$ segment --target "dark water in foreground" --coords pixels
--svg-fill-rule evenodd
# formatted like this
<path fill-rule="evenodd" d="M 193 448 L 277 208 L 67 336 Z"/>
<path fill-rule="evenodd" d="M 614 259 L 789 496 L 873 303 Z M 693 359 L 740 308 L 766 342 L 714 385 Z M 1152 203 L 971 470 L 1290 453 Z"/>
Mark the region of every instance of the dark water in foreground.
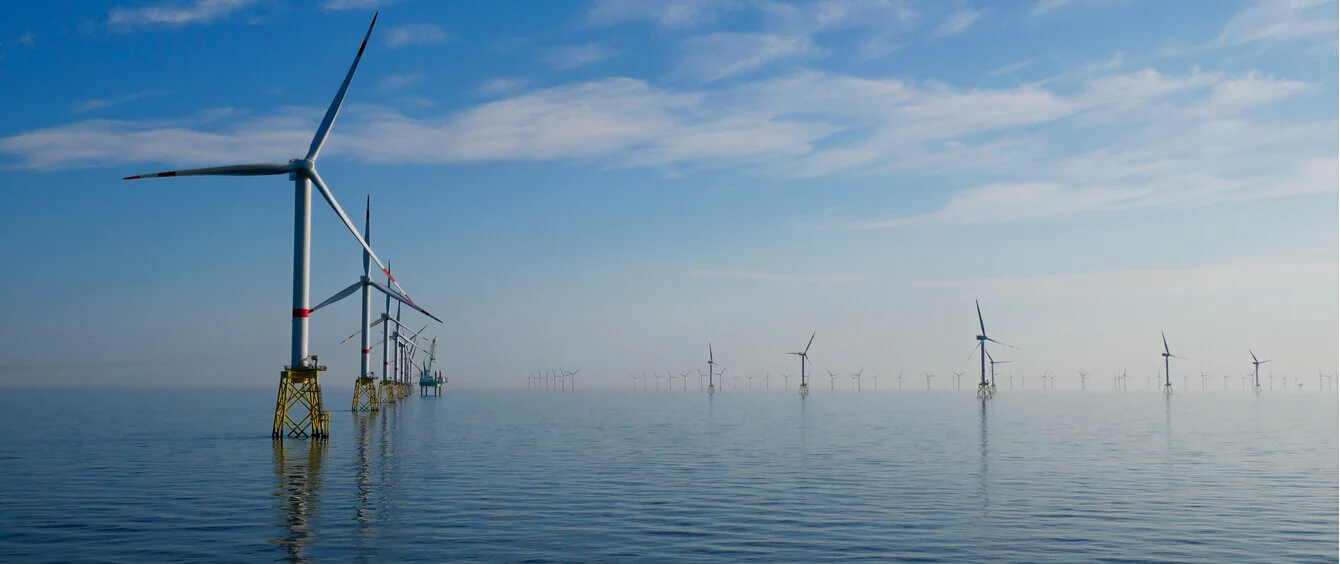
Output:
<path fill-rule="evenodd" d="M 322 449 L 300 440 L 276 448 L 268 437 L 273 391 L 105 390 L 9 390 L 0 399 L 0 561 L 438 561 L 617 562 L 718 561 L 1074 561 L 1329 562 L 1337 561 L 1337 400 L 1324 395 L 1196 395 L 1037 393 L 1001 394 L 984 409 L 969 393 L 815 393 L 803 403 L 793 394 L 600 392 L 577 393 L 450 391 L 441 399 L 414 397 L 372 417 L 334 411 L 333 438 Z M 326 401 L 334 407 L 348 406 L 349 390 L 329 390 Z"/>

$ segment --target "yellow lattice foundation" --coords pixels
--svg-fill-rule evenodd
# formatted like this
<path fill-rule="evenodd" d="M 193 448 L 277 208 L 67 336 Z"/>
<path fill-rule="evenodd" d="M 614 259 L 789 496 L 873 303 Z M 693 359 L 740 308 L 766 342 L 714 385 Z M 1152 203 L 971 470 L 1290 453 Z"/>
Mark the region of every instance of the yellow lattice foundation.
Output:
<path fill-rule="evenodd" d="M 988 384 L 984 383 L 979 383 L 977 394 L 978 399 L 988 399 L 994 396 L 994 388 Z"/>
<path fill-rule="evenodd" d="M 272 438 L 304 438 L 327 439 L 329 431 L 329 412 L 324 410 L 318 372 L 325 371 L 325 366 L 292 368 L 281 372 L 281 379 L 278 392 L 272 432 Z"/>
<path fill-rule="evenodd" d="M 352 411 L 359 412 L 370 412 L 379 410 L 379 396 L 374 379 L 369 377 L 363 377 L 356 379 L 352 403 Z"/>
<path fill-rule="evenodd" d="M 380 380 L 378 383 L 378 394 L 380 399 L 380 403 L 385 404 L 395 403 L 396 399 L 394 392 L 393 383 L 387 380 Z"/>

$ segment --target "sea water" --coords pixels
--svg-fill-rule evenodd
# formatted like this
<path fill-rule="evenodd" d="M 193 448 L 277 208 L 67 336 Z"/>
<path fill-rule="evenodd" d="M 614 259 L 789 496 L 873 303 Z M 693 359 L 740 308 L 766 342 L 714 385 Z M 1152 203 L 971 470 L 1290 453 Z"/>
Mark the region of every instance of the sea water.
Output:
<path fill-rule="evenodd" d="M 1337 562 L 1337 398 L 1326 394 L 1004 392 L 984 404 L 968 393 L 895 391 L 789 393 L 596 391 L 554 392 L 445 390 L 442 398 L 409 397 L 374 414 L 349 413 L 349 389 L 327 388 L 325 400 L 332 411 L 331 438 L 324 442 L 269 439 L 274 390 L 168 389 L 6 390 L 0 397 L 0 562 L 154 561 L 817 562 L 1074 562 L 1078 561 Z"/>

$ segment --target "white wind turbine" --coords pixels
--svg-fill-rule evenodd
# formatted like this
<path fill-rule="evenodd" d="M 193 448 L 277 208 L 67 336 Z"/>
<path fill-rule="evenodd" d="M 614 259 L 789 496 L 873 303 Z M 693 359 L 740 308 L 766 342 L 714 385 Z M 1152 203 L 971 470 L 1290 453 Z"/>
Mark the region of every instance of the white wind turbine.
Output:
<path fill-rule="evenodd" d="M 802 362 L 801 379 L 799 391 L 801 396 L 807 396 L 809 393 L 807 378 L 806 366 L 808 358 L 807 354 L 818 331 L 814 331 L 805 349 L 800 352 L 792 352 L 787 354 L 795 355 L 799 356 Z"/>
<path fill-rule="evenodd" d="M 863 372 L 863 367 L 856 373 L 848 375 L 854 380 L 855 384 L 856 391 L 861 391 L 861 379 Z"/>
<path fill-rule="evenodd" d="M 933 373 L 928 372 L 924 372 L 927 386 L 927 391 L 931 391 L 931 381 L 934 377 Z"/>
<path fill-rule="evenodd" d="M 871 378 L 872 378 L 873 387 L 872 385 L 872 391 L 877 391 L 877 382 L 880 375 L 878 374 L 873 374 Z"/>
<path fill-rule="evenodd" d="M 364 249 L 368 256 L 389 276 L 389 272 L 342 209 L 317 171 L 316 162 L 340 109 L 377 19 L 375 14 L 351 66 L 315 134 L 305 157 L 291 160 L 286 164 L 270 163 L 246 164 L 170 171 L 124 177 L 126 180 L 201 175 L 238 176 L 286 175 L 295 183 L 295 217 L 292 340 L 290 363 L 291 368 L 304 367 L 308 360 L 308 329 L 310 278 L 310 251 L 311 189 L 314 184 L 325 200 Z M 392 284 L 409 303 L 413 302 L 392 277 Z"/>
<path fill-rule="evenodd" d="M 359 332 L 361 336 L 360 378 L 371 378 L 370 365 L 370 337 L 369 333 L 370 301 L 370 290 L 375 289 L 381 292 L 389 299 L 394 299 L 441 323 L 440 319 L 407 299 L 398 292 L 371 279 L 370 274 L 370 256 L 366 248 L 363 252 L 363 274 L 360 279 L 316 306 L 312 307 L 309 313 L 313 313 L 322 308 L 342 300 L 356 291 L 361 290 L 361 304 L 362 328 Z M 366 202 L 364 235 L 370 242 L 370 195 Z"/>
<path fill-rule="evenodd" d="M 1254 352 L 1249 349 L 1249 353 L 1253 359 L 1254 373 L 1253 371 L 1254 381 L 1254 391 L 1259 394 L 1261 390 L 1259 374 L 1259 366 L 1272 361 L 1269 359 L 1263 361 L 1254 356 Z M 1272 388 L 1273 386 L 1273 380 L 1272 382 Z"/>
<path fill-rule="evenodd" d="M 1166 338 L 1166 334 L 1161 331 L 1161 335 L 1163 338 L 1163 343 L 1165 347 L 1165 352 L 1163 356 L 1165 360 L 1165 383 L 1163 388 L 1164 394 L 1169 394 L 1173 393 L 1173 388 L 1170 379 L 1170 359 L 1175 358 L 1185 360 L 1184 358 L 1173 355 L 1170 352 Z"/>
<path fill-rule="evenodd" d="M 828 372 L 830 376 L 830 391 L 835 391 L 835 382 L 839 374 L 830 369 Z"/>

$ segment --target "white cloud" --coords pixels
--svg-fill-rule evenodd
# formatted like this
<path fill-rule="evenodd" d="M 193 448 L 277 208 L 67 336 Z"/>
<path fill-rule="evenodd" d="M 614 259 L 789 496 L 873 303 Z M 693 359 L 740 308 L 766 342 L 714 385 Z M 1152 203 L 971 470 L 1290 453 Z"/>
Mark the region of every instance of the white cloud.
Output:
<path fill-rule="evenodd" d="M 1311 37 L 1328 36 L 1333 40 L 1337 31 L 1335 2 L 1327 0 L 1260 0 L 1250 7 L 1237 14 L 1225 27 L 1218 37 L 1219 41 L 1226 43 L 1243 43 L 1253 41 L 1284 41 Z"/>
<path fill-rule="evenodd" d="M 392 29 L 388 34 L 387 42 L 390 47 L 397 47 L 411 45 L 436 44 L 448 41 L 449 36 L 441 27 L 433 24 L 409 24 Z"/>
<path fill-rule="evenodd" d="M 32 31 L 27 31 L 10 40 L 0 41 L 0 60 L 4 59 L 5 55 L 11 51 L 15 51 L 19 49 L 23 49 L 30 48 L 35 46 L 35 35 Z"/>
<path fill-rule="evenodd" d="M 482 83 L 476 88 L 476 92 L 485 95 L 493 95 L 508 94 L 523 89 L 529 82 L 527 79 L 519 77 L 496 77 L 487 80 Z"/>
<path fill-rule="evenodd" d="M 624 23 L 646 21 L 661 27 L 672 28 L 690 28 L 714 21 L 721 13 L 742 7 L 744 3 L 739 0 L 599 0 L 588 13 L 586 18 L 589 25 L 602 26 Z"/>
<path fill-rule="evenodd" d="M 690 169 L 737 166 L 756 174 L 802 177 L 867 174 L 895 178 L 911 171 L 941 179 L 932 185 L 969 187 L 946 196 L 942 207 L 917 216 L 846 220 L 837 224 L 855 229 L 1017 220 L 1079 213 L 1174 205 L 1186 206 L 1333 191 L 1336 180 L 1334 120 L 1258 121 L 1243 109 L 1300 98 L 1316 87 L 1251 73 L 1235 76 L 1198 72 L 1172 76 L 1144 70 L 1100 77 L 1064 92 L 1029 84 L 1012 88 L 964 90 L 945 85 L 853 77 L 806 71 L 725 88 L 678 92 L 629 78 L 612 78 L 526 92 L 443 115 L 410 117 L 390 107 L 350 106 L 330 141 L 326 154 L 382 163 L 431 163 L 577 160 L 613 167 L 657 166 Z M 93 120 L 24 132 L 0 140 L 0 149 L 20 167 L 44 169 L 149 162 L 185 165 L 281 158 L 306 145 L 322 109 L 315 107 L 203 122 L 146 122 Z M 1088 149 L 1066 146 L 1079 131 L 1100 144 Z"/>
<path fill-rule="evenodd" d="M 413 85 L 419 82 L 422 78 L 422 73 L 408 73 L 389 76 L 383 79 L 379 87 L 381 91 L 392 91 L 402 89 Z"/>
<path fill-rule="evenodd" d="M 1056 10 L 1068 4 L 1071 0 L 1038 0 L 1034 5 L 1032 12 L 1035 15 L 1042 15 Z"/>
<path fill-rule="evenodd" d="M 730 76 L 755 70 L 771 63 L 792 58 L 815 55 L 820 52 L 808 36 L 785 36 L 762 34 L 716 33 L 684 40 L 684 55 L 676 67 L 675 73 L 702 82 L 711 82 Z"/>
<path fill-rule="evenodd" d="M 619 55 L 619 51 L 597 42 L 579 45 L 558 47 L 548 49 L 542 57 L 546 63 L 558 69 L 569 69 L 589 65 L 601 61 L 613 58 Z"/>
<path fill-rule="evenodd" d="M 160 91 L 142 91 L 104 99 L 91 99 L 80 103 L 73 109 L 74 113 L 80 113 L 103 109 L 113 106 L 161 93 Z"/>
<path fill-rule="evenodd" d="M 981 19 L 984 14 L 981 10 L 962 9 L 955 12 L 938 27 L 932 34 L 934 37 L 945 37 L 957 35 L 964 32 Z"/>
<path fill-rule="evenodd" d="M 328 10 L 338 10 L 371 9 L 392 4 L 394 0 L 327 0 L 323 3 L 323 7 Z"/>
<path fill-rule="evenodd" d="M 206 23 L 225 18 L 257 1 L 258 0 L 195 0 L 190 2 L 163 4 L 132 9 L 119 7 L 113 9 L 109 14 L 107 24 L 118 27 L 142 27 L 157 26 L 178 27 L 191 24 Z"/>

